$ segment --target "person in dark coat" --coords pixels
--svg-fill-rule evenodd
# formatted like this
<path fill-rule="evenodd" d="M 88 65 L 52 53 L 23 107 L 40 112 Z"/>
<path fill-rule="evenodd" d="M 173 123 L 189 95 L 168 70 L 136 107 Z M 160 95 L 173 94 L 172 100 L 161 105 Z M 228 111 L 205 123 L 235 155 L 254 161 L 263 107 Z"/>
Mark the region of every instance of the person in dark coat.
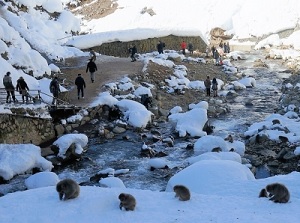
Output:
<path fill-rule="evenodd" d="M 95 72 L 97 71 L 97 67 L 95 63 L 92 59 L 90 59 L 87 65 L 86 72 L 86 74 L 89 70 L 91 81 L 93 83 L 94 83 L 95 77 Z"/>
<path fill-rule="evenodd" d="M 188 51 L 189 51 L 192 56 L 194 51 L 193 45 L 194 44 L 190 43 L 188 45 Z"/>
<path fill-rule="evenodd" d="M 81 97 L 84 98 L 84 88 L 86 88 L 86 85 L 84 80 L 82 76 L 80 75 L 82 74 L 78 74 L 77 78 L 75 80 L 75 84 L 77 87 L 77 91 L 78 99 L 80 99 L 80 94 L 81 92 Z"/>
<path fill-rule="evenodd" d="M 216 50 L 215 46 L 213 46 L 211 47 L 212 57 L 215 58 L 215 50 Z"/>
<path fill-rule="evenodd" d="M 133 44 L 129 49 L 129 51 L 131 54 L 130 58 L 131 56 L 131 62 L 132 62 L 136 61 L 135 54 L 137 53 L 137 49 L 135 45 Z"/>
<path fill-rule="evenodd" d="M 11 77 L 10 76 L 10 72 L 7 72 L 3 79 L 3 84 L 7 93 L 6 102 L 6 103 L 10 103 L 11 102 L 10 97 L 12 97 L 13 101 L 16 102 L 18 101 L 16 100 L 14 90 L 15 92 L 15 87 L 13 86 Z"/>
<path fill-rule="evenodd" d="M 218 83 L 216 79 L 217 78 L 213 78 L 212 83 L 213 96 L 215 97 L 219 96 L 217 94 L 218 87 Z"/>
<path fill-rule="evenodd" d="M 159 41 L 157 45 L 157 49 L 159 54 L 163 54 L 163 48 L 165 47 L 165 43 L 164 43 L 161 41 Z"/>
<path fill-rule="evenodd" d="M 218 65 L 222 65 L 220 63 L 221 59 L 220 61 L 220 55 L 217 49 L 215 49 L 214 56 L 215 61 L 215 65 L 220 66 Z"/>
<path fill-rule="evenodd" d="M 25 102 L 25 97 L 26 99 L 26 104 L 28 101 L 29 96 L 28 93 L 29 89 L 27 84 L 22 76 L 17 80 L 17 83 L 16 90 L 19 91 L 19 92 L 22 96 L 22 100 L 24 104 Z"/>
<path fill-rule="evenodd" d="M 57 100 L 60 90 L 58 79 L 58 77 L 54 77 L 52 81 L 50 83 L 50 87 L 49 85 L 50 91 L 53 95 L 52 105 L 55 105 L 57 102 Z"/>

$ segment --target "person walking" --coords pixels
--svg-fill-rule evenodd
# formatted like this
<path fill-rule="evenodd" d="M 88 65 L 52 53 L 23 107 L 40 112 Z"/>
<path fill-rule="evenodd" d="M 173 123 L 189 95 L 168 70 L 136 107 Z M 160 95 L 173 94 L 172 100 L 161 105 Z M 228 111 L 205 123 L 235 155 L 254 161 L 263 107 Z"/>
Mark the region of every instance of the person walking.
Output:
<path fill-rule="evenodd" d="M 211 47 L 212 57 L 215 58 L 215 51 L 216 49 L 214 45 Z"/>
<path fill-rule="evenodd" d="M 216 79 L 217 78 L 213 78 L 212 83 L 213 97 L 217 97 L 218 96 L 217 93 L 218 87 L 218 83 Z"/>
<path fill-rule="evenodd" d="M 185 55 L 186 46 L 187 46 L 185 41 L 183 40 L 181 44 L 182 55 L 183 53 Z"/>
<path fill-rule="evenodd" d="M 80 75 L 82 74 L 78 74 L 77 78 L 75 80 L 75 85 L 77 86 L 77 90 L 78 100 L 80 99 L 80 94 L 81 92 L 81 97 L 84 98 L 84 88 L 86 88 L 86 85 L 84 80 L 82 76 Z"/>
<path fill-rule="evenodd" d="M 19 91 L 19 92 L 22 96 L 22 100 L 24 104 L 25 102 L 25 97 L 26 99 L 26 103 L 28 103 L 28 97 L 29 99 L 28 95 L 29 97 L 28 93 L 29 89 L 27 84 L 22 76 L 17 80 L 17 83 L 16 90 Z"/>
<path fill-rule="evenodd" d="M 157 50 L 159 54 L 163 54 L 163 48 L 165 47 L 165 43 L 164 43 L 161 41 L 159 41 L 157 45 Z"/>
<path fill-rule="evenodd" d="M 194 44 L 190 43 L 188 45 L 188 50 L 190 53 L 190 55 L 193 55 L 194 49 L 193 50 L 193 45 Z"/>
<path fill-rule="evenodd" d="M 94 83 L 95 77 L 95 72 L 97 71 L 97 67 L 95 63 L 92 59 L 90 59 L 87 65 L 86 72 L 86 74 L 89 70 L 91 81 L 93 83 Z"/>
<path fill-rule="evenodd" d="M 94 50 L 90 48 L 90 53 L 89 51 L 90 59 L 95 62 L 96 58 L 96 54 Z"/>
<path fill-rule="evenodd" d="M 58 79 L 57 75 L 56 78 L 55 76 L 51 82 L 50 83 L 50 87 L 49 85 L 50 91 L 53 95 L 52 105 L 56 105 L 57 104 L 57 100 L 60 90 Z"/>
<path fill-rule="evenodd" d="M 217 49 L 215 49 L 214 56 L 215 61 L 215 65 L 219 66 L 220 64 L 221 66 L 220 61 L 220 55 Z"/>
<path fill-rule="evenodd" d="M 204 83 L 206 90 L 206 96 L 210 96 L 211 86 L 211 81 L 209 76 L 207 76 L 206 81 L 205 79 Z"/>
<path fill-rule="evenodd" d="M 137 49 L 135 45 L 133 44 L 129 49 L 129 51 L 131 54 L 130 58 L 131 56 L 131 62 L 132 62 L 136 61 L 135 54 L 137 53 Z"/>
<path fill-rule="evenodd" d="M 10 76 L 11 73 L 9 72 L 7 72 L 5 76 L 3 78 L 3 84 L 7 93 L 6 102 L 6 103 L 10 103 L 11 101 L 11 96 L 13 100 L 15 102 L 17 102 L 16 98 L 15 97 L 15 88 L 12 83 L 12 80 Z"/>

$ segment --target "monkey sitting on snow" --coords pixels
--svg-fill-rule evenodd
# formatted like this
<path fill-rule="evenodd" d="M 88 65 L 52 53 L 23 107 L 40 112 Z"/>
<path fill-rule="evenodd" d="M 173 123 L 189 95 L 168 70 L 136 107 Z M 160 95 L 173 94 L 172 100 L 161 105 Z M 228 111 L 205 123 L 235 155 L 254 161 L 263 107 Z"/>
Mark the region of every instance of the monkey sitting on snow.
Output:
<path fill-rule="evenodd" d="M 126 211 L 127 211 L 131 210 L 132 212 L 135 208 L 136 204 L 136 200 L 131 194 L 121 193 L 118 198 L 119 198 L 120 202 L 120 203 L 119 207 L 121 211 L 123 206 Z"/>
<path fill-rule="evenodd" d="M 185 201 L 190 200 L 191 194 L 190 196 L 190 192 L 188 188 L 182 185 L 175 185 L 173 188 L 174 192 L 176 193 L 175 197 L 178 197 L 180 201 Z"/>
<path fill-rule="evenodd" d="M 270 200 L 273 201 L 276 203 L 286 203 L 288 202 L 290 198 L 290 194 L 286 186 L 282 184 L 278 183 L 274 183 L 266 186 L 266 188 L 261 190 L 259 196 L 260 197 L 270 197 L 269 201 Z"/>
<path fill-rule="evenodd" d="M 71 179 L 64 179 L 57 183 L 56 188 L 56 189 L 59 194 L 59 199 L 62 200 L 72 199 L 78 197 L 80 192 L 80 188 L 78 184 L 78 183 Z"/>

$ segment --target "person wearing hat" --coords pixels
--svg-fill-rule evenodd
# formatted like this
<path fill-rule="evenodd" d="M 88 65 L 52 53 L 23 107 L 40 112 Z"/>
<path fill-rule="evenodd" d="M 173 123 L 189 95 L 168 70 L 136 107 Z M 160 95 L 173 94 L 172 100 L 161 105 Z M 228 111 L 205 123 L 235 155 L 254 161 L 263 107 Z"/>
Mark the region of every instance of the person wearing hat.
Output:
<path fill-rule="evenodd" d="M 10 76 L 11 73 L 9 72 L 7 72 L 3 79 L 3 84 L 7 93 L 6 102 L 6 103 L 10 103 L 11 102 L 10 97 L 12 97 L 13 101 L 16 102 L 18 101 L 16 100 L 14 90 L 15 92 L 15 88 L 12 83 L 12 80 Z"/>
<path fill-rule="evenodd" d="M 23 103 L 25 103 L 25 96 L 26 98 L 26 103 L 28 103 L 28 93 L 29 89 L 27 84 L 22 76 L 17 80 L 17 83 L 16 90 L 19 91 L 19 92 L 22 96 Z"/>
<path fill-rule="evenodd" d="M 80 94 L 81 92 L 81 97 L 84 98 L 84 89 L 86 86 L 85 82 L 81 75 L 82 74 L 78 74 L 77 78 L 75 80 L 75 84 L 77 87 L 77 91 L 78 99 L 80 99 Z"/>

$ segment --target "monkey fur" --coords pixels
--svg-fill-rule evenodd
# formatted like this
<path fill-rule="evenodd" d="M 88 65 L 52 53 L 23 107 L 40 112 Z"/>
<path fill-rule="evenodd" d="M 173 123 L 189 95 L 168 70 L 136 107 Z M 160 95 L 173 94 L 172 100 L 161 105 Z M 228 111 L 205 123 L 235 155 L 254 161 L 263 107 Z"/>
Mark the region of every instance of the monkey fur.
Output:
<path fill-rule="evenodd" d="M 176 193 L 175 197 L 178 197 L 180 201 L 185 201 L 190 200 L 191 194 L 190 196 L 190 192 L 188 188 L 182 185 L 175 185 L 173 188 L 174 192 Z"/>
<path fill-rule="evenodd" d="M 284 203 L 288 202 L 290 196 L 289 193 L 288 189 L 283 185 L 278 183 L 273 183 L 275 184 L 270 184 L 266 186 L 266 188 L 261 189 L 260 194 L 259 192 L 259 197 L 266 197 L 266 198 L 270 197 L 269 201 L 270 200 L 274 201 L 276 203 Z M 274 195 L 276 194 L 277 196 Z"/>
<path fill-rule="evenodd" d="M 121 211 L 123 206 L 126 211 L 132 210 L 130 211 L 134 211 L 136 204 L 136 199 L 131 194 L 121 193 L 118 198 L 119 198 L 120 202 L 120 203 L 119 207 Z"/>
<path fill-rule="evenodd" d="M 290 198 L 290 194 L 286 186 L 282 184 L 278 183 L 274 183 L 266 186 L 266 190 L 269 194 L 270 199 L 268 200 L 274 201 L 276 203 L 286 203 L 288 202 Z"/>
<path fill-rule="evenodd" d="M 62 200 L 66 200 L 75 198 L 79 196 L 80 192 L 80 188 L 78 184 L 78 183 L 71 179 L 64 179 L 57 183 L 56 188 L 56 189 L 59 194 L 59 199 Z"/>
<path fill-rule="evenodd" d="M 261 189 L 260 194 L 259 192 L 259 197 L 268 197 L 268 194 L 265 188 Z"/>

